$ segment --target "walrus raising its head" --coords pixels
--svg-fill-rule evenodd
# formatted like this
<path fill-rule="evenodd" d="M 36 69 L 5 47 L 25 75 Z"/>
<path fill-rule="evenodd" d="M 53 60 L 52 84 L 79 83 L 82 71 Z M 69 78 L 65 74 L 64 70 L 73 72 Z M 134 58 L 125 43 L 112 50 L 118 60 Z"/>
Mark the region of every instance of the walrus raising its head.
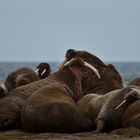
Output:
<path fill-rule="evenodd" d="M 65 73 L 65 78 L 69 77 L 68 81 L 63 81 L 63 83 L 59 82 L 54 82 L 38 90 L 27 99 L 25 104 L 23 106 L 21 113 L 21 120 L 23 128 L 27 131 L 40 132 L 50 132 L 69 133 L 85 131 L 91 129 L 92 125 L 92 123 L 90 119 L 88 119 L 84 113 L 77 105 L 74 101 L 78 101 L 81 97 L 81 86 L 80 81 L 74 80 L 75 79 L 79 78 L 82 70 L 85 66 L 89 66 L 89 65 L 79 58 L 75 58 L 70 60 L 68 64 L 67 62 L 62 69 L 63 69 L 63 73 L 58 73 L 60 77 L 63 74 L 63 77 Z M 77 86 L 73 86 L 77 89 L 73 90 L 72 91 L 71 84 Z"/>
<path fill-rule="evenodd" d="M 106 65 L 97 57 L 94 55 L 86 51 L 84 51 L 76 50 L 72 49 L 67 50 L 67 51 L 65 55 L 65 59 L 59 64 L 58 63 L 58 68 L 61 68 L 65 63 L 73 58 L 79 57 L 83 59 L 86 62 L 90 64 L 96 68 L 100 74 L 100 79 L 94 74 L 93 73 L 90 69 L 84 68 L 85 70 L 82 74 L 82 84 L 84 96 L 85 95 L 89 93 L 92 93 L 105 94 L 113 90 L 118 89 L 123 87 L 123 82 L 121 76 L 114 66 L 112 64 Z"/>

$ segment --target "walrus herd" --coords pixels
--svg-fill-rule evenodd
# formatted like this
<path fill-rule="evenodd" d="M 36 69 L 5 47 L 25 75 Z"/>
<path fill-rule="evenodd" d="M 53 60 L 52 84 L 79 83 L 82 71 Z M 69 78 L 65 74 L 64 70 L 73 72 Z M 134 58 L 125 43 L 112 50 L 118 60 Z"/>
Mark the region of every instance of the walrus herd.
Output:
<path fill-rule="evenodd" d="M 88 131 L 92 131 L 94 133 L 109 132 L 115 129 L 128 127 L 132 126 L 140 129 L 140 81 L 139 77 L 131 80 L 125 86 L 123 83 L 123 79 L 121 75 L 117 70 L 113 64 L 106 64 L 96 56 L 86 51 L 69 49 L 64 56 L 64 59 L 58 65 L 55 71 L 51 73 L 51 66 L 46 62 L 41 63 L 34 69 L 27 67 L 22 67 L 12 72 L 8 75 L 3 83 L 0 83 L 0 130 L 6 130 L 18 128 L 22 129 L 26 131 L 38 133 L 43 132 L 72 133 Z"/>

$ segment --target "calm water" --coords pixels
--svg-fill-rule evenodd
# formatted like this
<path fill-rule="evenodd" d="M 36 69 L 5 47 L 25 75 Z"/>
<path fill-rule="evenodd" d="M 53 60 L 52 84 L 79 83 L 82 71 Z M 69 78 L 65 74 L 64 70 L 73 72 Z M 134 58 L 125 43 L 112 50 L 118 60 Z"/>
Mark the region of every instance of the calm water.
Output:
<path fill-rule="evenodd" d="M 110 62 L 115 65 L 116 68 L 120 73 L 123 78 L 125 84 L 126 83 L 131 79 L 136 78 L 134 77 L 139 77 L 140 75 L 140 62 Z M 28 66 L 32 68 L 34 68 L 40 63 L 38 62 L 32 62 L 34 63 L 28 62 L 0 62 L 0 81 L 4 81 L 5 78 L 9 73 L 17 68 L 21 67 L 22 66 Z M 50 63 L 52 71 L 53 70 L 55 70 L 57 63 L 58 62 L 52 62 L 53 63 Z"/>

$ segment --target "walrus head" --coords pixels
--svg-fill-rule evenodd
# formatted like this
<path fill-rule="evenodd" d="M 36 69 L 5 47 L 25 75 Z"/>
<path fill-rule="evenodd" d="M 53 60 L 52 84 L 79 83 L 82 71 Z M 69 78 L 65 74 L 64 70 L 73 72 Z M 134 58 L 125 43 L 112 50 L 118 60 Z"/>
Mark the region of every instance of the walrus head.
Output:
<path fill-rule="evenodd" d="M 73 94 L 75 101 L 78 101 L 82 96 L 83 98 L 82 90 L 83 88 L 81 84 L 81 75 L 84 70 L 85 67 L 87 67 L 93 71 L 98 77 L 99 79 L 100 77 L 100 75 L 97 69 L 88 63 L 86 62 L 82 59 L 78 57 L 74 58 L 70 59 L 72 60 L 66 62 L 62 67 L 60 67 L 58 71 L 62 71 L 60 70 L 64 71 L 65 69 L 69 69 L 71 74 L 72 72 L 75 78 L 75 82 L 74 82 L 75 84 L 73 86 L 69 84 L 72 83 L 68 80 L 67 84 L 74 90 L 74 96 Z M 68 75 L 64 78 L 68 79 Z"/>
<path fill-rule="evenodd" d="M 42 79 L 46 78 L 51 72 L 51 69 L 49 64 L 47 63 L 40 63 L 37 67 L 35 71 L 39 78 Z"/>
<path fill-rule="evenodd" d="M 64 60 L 63 60 L 57 65 L 58 69 L 61 69 L 63 66 L 64 65 L 70 61 L 72 59 L 76 57 L 78 57 L 82 58 L 80 56 L 85 56 L 87 55 L 87 52 L 83 51 L 73 50 L 75 49 L 69 49 L 66 53 Z M 87 62 L 85 61 L 84 60 L 83 65 L 85 65 L 87 67 L 91 68 L 95 73 L 100 80 L 100 75 L 98 70 L 93 66 Z M 80 55 L 79 57 L 79 52 L 80 54 Z M 82 64 L 81 62 L 80 64 Z"/>
<path fill-rule="evenodd" d="M 119 108 L 125 103 L 131 104 L 140 99 L 140 89 L 134 88 L 130 88 L 128 91 L 128 92 L 125 96 L 124 100 L 115 108 L 115 110 Z"/>
<path fill-rule="evenodd" d="M 122 88 L 123 87 L 123 83 L 122 78 L 118 71 L 116 69 L 112 64 L 107 65 L 102 62 L 98 57 L 91 53 L 87 51 L 81 50 L 70 49 L 66 51 L 65 58 L 59 63 L 57 67 L 58 69 L 62 67 L 65 63 L 69 61 L 73 58 L 79 57 L 83 59 L 83 60 L 97 69 L 100 76 L 100 77 L 93 73 L 92 70 L 85 67 L 84 70 L 84 72 L 82 72 L 82 80 L 81 78 L 82 84 L 84 95 L 88 94 L 92 92 L 100 93 L 101 94 L 105 94 L 113 90 Z"/>

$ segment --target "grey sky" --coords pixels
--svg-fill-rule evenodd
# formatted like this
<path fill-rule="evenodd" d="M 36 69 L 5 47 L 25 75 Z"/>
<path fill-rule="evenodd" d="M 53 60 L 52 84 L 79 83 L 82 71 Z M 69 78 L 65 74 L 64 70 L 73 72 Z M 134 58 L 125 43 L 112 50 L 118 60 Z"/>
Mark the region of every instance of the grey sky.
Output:
<path fill-rule="evenodd" d="M 56 61 L 62 59 L 67 49 L 74 48 L 83 50 L 87 50 L 91 52 L 96 55 L 104 61 L 140 61 L 140 0 L 0 0 L 0 61 Z"/>

